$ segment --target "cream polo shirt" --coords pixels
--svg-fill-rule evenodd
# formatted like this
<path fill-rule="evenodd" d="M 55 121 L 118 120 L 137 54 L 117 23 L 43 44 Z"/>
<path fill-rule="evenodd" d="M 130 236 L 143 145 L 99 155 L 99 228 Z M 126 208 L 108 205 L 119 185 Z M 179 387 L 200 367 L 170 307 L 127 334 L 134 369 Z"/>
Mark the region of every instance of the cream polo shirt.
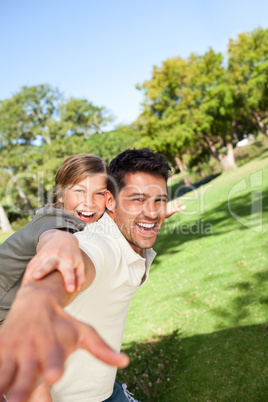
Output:
<path fill-rule="evenodd" d="M 95 265 L 96 273 L 95 279 L 88 289 L 80 293 L 77 297 L 66 309 L 69 314 L 82 321 L 92 325 L 106 342 L 118 352 L 121 348 L 127 313 L 129 304 L 137 289 L 147 281 L 150 266 L 156 254 L 152 249 L 144 250 L 144 259 L 133 250 L 112 219 L 105 213 L 99 221 L 86 227 L 83 231 L 75 234 L 78 240 L 81 249 L 86 252 Z M 53 402 L 99 402 L 105 400 L 112 394 L 117 369 L 101 362 L 85 351 L 80 349 L 73 353 L 67 360 L 64 375 L 51 389 L 51 393 Z"/>

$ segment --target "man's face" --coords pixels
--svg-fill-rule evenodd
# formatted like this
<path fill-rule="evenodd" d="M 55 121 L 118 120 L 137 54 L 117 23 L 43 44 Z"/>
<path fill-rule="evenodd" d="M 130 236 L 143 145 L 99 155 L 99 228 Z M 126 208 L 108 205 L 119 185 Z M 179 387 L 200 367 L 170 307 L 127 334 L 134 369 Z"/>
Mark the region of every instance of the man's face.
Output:
<path fill-rule="evenodd" d="M 133 249 L 141 255 L 142 250 L 152 247 L 155 242 L 166 215 L 166 205 L 168 199 L 166 185 L 164 178 L 150 174 L 141 172 L 129 173 L 125 175 L 125 186 L 118 195 L 116 204 L 112 210 L 114 216 L 114 220 L 124 236 L 128 241 Z"/>

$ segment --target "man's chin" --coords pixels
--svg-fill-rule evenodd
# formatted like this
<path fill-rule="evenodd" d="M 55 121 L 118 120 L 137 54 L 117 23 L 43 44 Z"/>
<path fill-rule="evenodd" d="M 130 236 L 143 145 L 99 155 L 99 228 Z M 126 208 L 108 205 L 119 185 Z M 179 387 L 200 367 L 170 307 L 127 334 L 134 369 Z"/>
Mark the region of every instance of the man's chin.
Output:
<path fill-rule="evenodd" d="M 148 249 L 153 247 L 156 241 L 156 237 L 153 237 L 155 238 L 143 240 L 136 243 L 136 244 L 139 248 L 141 250 Z"/>

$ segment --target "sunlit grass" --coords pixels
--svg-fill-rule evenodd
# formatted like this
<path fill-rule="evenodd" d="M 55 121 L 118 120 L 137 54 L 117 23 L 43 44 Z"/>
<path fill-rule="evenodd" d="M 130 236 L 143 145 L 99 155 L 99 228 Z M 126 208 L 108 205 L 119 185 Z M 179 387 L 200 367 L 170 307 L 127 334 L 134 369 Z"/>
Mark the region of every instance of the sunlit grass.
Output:
<path fill-rule="evenodd" d="M 0 244 L 4 242 L 13 232 L 6 232 L 4 233 L 0 231 Z"/>

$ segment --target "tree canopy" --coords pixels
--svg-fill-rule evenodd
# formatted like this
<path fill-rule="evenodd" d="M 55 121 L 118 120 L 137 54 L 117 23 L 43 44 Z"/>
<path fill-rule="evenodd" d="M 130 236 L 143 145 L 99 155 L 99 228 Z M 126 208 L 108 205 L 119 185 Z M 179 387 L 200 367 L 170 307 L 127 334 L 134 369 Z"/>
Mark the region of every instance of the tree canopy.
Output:
<path fill-rule="evenodd" d="M 107 132 L 102 131 L 113 120 L 110 112 L 104 107 L 100 107 L 85 99 L 78 99 L 74 98 L 64 99 L 58 90 L 47 85 L 39 85 L 31 87 L 24 87 L 10 98 L 0 102 L 0 168 L 2 172 L 2 180 L 0 186 L 0 203 L 8 207 L 9 211 L 19 210 L 27 214 L 33 214 L 34 210 L 42 206 L 48 199 L 48 195 L 53 190 L 55 172 L 62 161 L 71 154 L 87 152 L 99 155 L 108 161 L 128 147 L 132 147 L 134 142 L 137 138 L 136 131 L 130 127 L 121 126 L 114 130 Z"/>
<path fill-rule="evenodd" d="M 228 50 L 228 57 L 226 61 L 222 54 L 214 52 L 211 48 L 203 55 L 192 54 L 185 60 L 179 57 L 165 60 L 160 67 L 154 66 L 151 79 L 136 87 L 144 92 L 143 110 L 137 120 L 142 139 L 141 143 L 153 146 L 160 152 L 164 153 L 169 160 L 176 161 L 182 166 L 182 159 L 191 154 L 195 160 L 197 155 L 201 158 L 206 157 L 208 152 L 221 163 L 223 170 L 236 167 L 233 151 L 233 145 L 246 134 L 255 133 L 259 130 L 268 136 L 268 96 L 268 73 L 268 31 L 260 28 L 252 32 L 239 35 L 238 40 L 230 40 Z"/>
<path fill-rule="evenodd" d="M 176 57 L 165 60 L 160 66 L 154 66 L 151 78 L 136 87 L 145 94 L 141 113 L 133 124 L 126 126 L 118 126 L 113 130 L 107 131 L 113 120 L 111 113 L 103 106 L 97 106 L 87 99 L 72 98 L 66 99 L 58 89 L 45 84 L 22 88 L 11 97 L 0 101 L 0 166 L 2 179 L 0 186 L 0 204 L 10 211 L 20 210 L 31 213 L 45 203 L 53 187 L 55 172 L 62 161 L 71 154 L 89 152 L 100 156 L 108 162 L 120 152 L 129 147 L 147 146 L 163 154 L 179 172 L 185 172 L 194 166 L 206 163 L 213 157 L 221 164 L 223 170 L 236 167 L 234 156 L 234 145 L 246 135 L 261 133 L 268 137 L 268 29 L 259 28 L 251 32 L 242 33 L 235 39 L 230 39 L 226 57 L 210 48 L 202 55 L 192 54 L 187 58 Z"/>

